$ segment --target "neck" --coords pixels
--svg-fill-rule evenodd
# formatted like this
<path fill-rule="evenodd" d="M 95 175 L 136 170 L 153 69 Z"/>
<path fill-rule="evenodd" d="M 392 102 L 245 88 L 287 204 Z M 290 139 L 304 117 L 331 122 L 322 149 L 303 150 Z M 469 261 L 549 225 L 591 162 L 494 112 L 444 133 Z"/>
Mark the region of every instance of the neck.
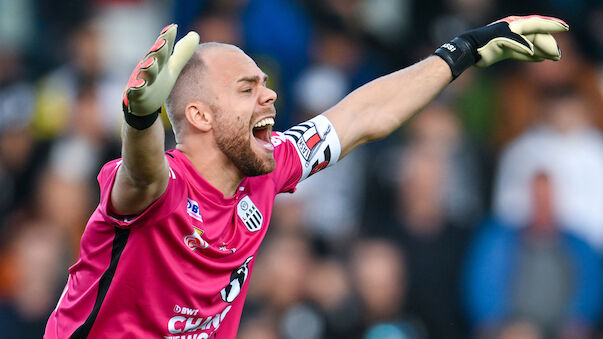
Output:
<path fill-rule="evenodd" d="M 177 144 L 176 149 L 180 150 L 189 160 L 197 171 L 204 179 L 221 192 L 226 197 L 230 197 L 234 195 L 244 177 L 238 169 L 227 158 L 223 153 L 216 149 L 205 147 L 193 147 L 183 144 Z"/>

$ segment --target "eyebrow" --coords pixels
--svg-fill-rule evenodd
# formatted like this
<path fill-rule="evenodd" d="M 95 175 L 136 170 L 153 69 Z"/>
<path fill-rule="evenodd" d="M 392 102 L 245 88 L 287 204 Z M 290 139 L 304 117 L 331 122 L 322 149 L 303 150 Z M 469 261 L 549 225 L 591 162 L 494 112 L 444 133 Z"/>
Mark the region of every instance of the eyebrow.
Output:
<path fill-rule="evenodd" d="M 261 79 L 260 80 L 260 76 L 257 75 L 253 76 L 245 76 L 237 80 L 237 84 L 239 82 L 245 82 L 260 83 L 260 81 L 261 80 L 263 81 L 261 83 L 264 84 L 266 83 L 268 79 L 268 75 L 264 74 L 263 75 L 263 79 Z"/>

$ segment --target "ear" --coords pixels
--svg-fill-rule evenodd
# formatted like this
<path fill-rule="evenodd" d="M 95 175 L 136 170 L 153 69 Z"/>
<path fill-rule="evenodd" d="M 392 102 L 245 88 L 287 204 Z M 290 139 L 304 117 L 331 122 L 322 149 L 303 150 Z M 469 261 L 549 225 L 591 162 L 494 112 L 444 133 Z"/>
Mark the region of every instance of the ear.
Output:
<path fill-rule="evenodd" d="M 213 116 L 210 109 L 208 105 L 198 101 L 196 102 L 192 102 L 187 105 L 185 109 L 185 115 L 186 119 L 191 126 L 196 129 L 203 132 L 207 132 L 212 129 L 213 121 Z"/>

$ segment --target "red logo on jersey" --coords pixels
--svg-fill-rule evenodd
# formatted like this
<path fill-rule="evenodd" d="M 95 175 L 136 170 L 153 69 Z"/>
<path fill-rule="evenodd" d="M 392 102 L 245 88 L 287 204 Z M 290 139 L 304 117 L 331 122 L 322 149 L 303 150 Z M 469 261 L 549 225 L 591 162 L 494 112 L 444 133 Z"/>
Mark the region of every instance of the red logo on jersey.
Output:
<path fill-rule="evenodd" d="M 198 249 L 205 249 L 209 247 L 209 244 L 204 240 L 203 240 L 201 236 L 204 232 L 204 231 L 194 227 L 194 232 L 191 234 L 184 237 L 184 242 L 190 249 L 194 251 Z"/>

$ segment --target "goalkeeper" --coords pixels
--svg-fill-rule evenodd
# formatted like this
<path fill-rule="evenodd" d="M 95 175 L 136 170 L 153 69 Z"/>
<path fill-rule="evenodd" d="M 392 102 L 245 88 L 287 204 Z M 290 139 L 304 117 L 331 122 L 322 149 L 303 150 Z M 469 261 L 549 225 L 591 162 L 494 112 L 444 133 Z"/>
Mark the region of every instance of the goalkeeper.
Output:
<path fill-rule="evenodd" d="M 560 60 L 561 54 L 551 33 L 565 31 L 569 27 L 560 19 L 538 16 L 506 18 L 484 27 L 469 31 L 438 48 L 433 55 L 414 65 L 377 79 L 359 88 L 323 114 L 280 133 L 273 131 L 276 93 L 265 86 L 267 77 L 249 56 L 235 46 L 216 43 L 199 43 L 199 36 L 192 31 L 174 46 L 176 25 L 165 27 L 151 49 L 133 71 L 123 96 L 124 116 L 122 158 L 108 163 L 101 170 L 98 177 L 101 190 L 100 203 L 88 222 L 81 241 L 80 259 L 69 270 L 69 279 L 59 301 L 47 324 L 45 338 L 235 338 L 257 251 L 267 231 L 275 194 L 294 191 L 297 184 L 337 161 L 361 144 L 387 136 L 428 103 L 448 84 L 470 66 L 485 67 L 504 59 L 531 61 Z M 173 127 L 177 143 L 176 149 L 164 153 L 164 132 L 158 116 L 164 103 Z"/>

